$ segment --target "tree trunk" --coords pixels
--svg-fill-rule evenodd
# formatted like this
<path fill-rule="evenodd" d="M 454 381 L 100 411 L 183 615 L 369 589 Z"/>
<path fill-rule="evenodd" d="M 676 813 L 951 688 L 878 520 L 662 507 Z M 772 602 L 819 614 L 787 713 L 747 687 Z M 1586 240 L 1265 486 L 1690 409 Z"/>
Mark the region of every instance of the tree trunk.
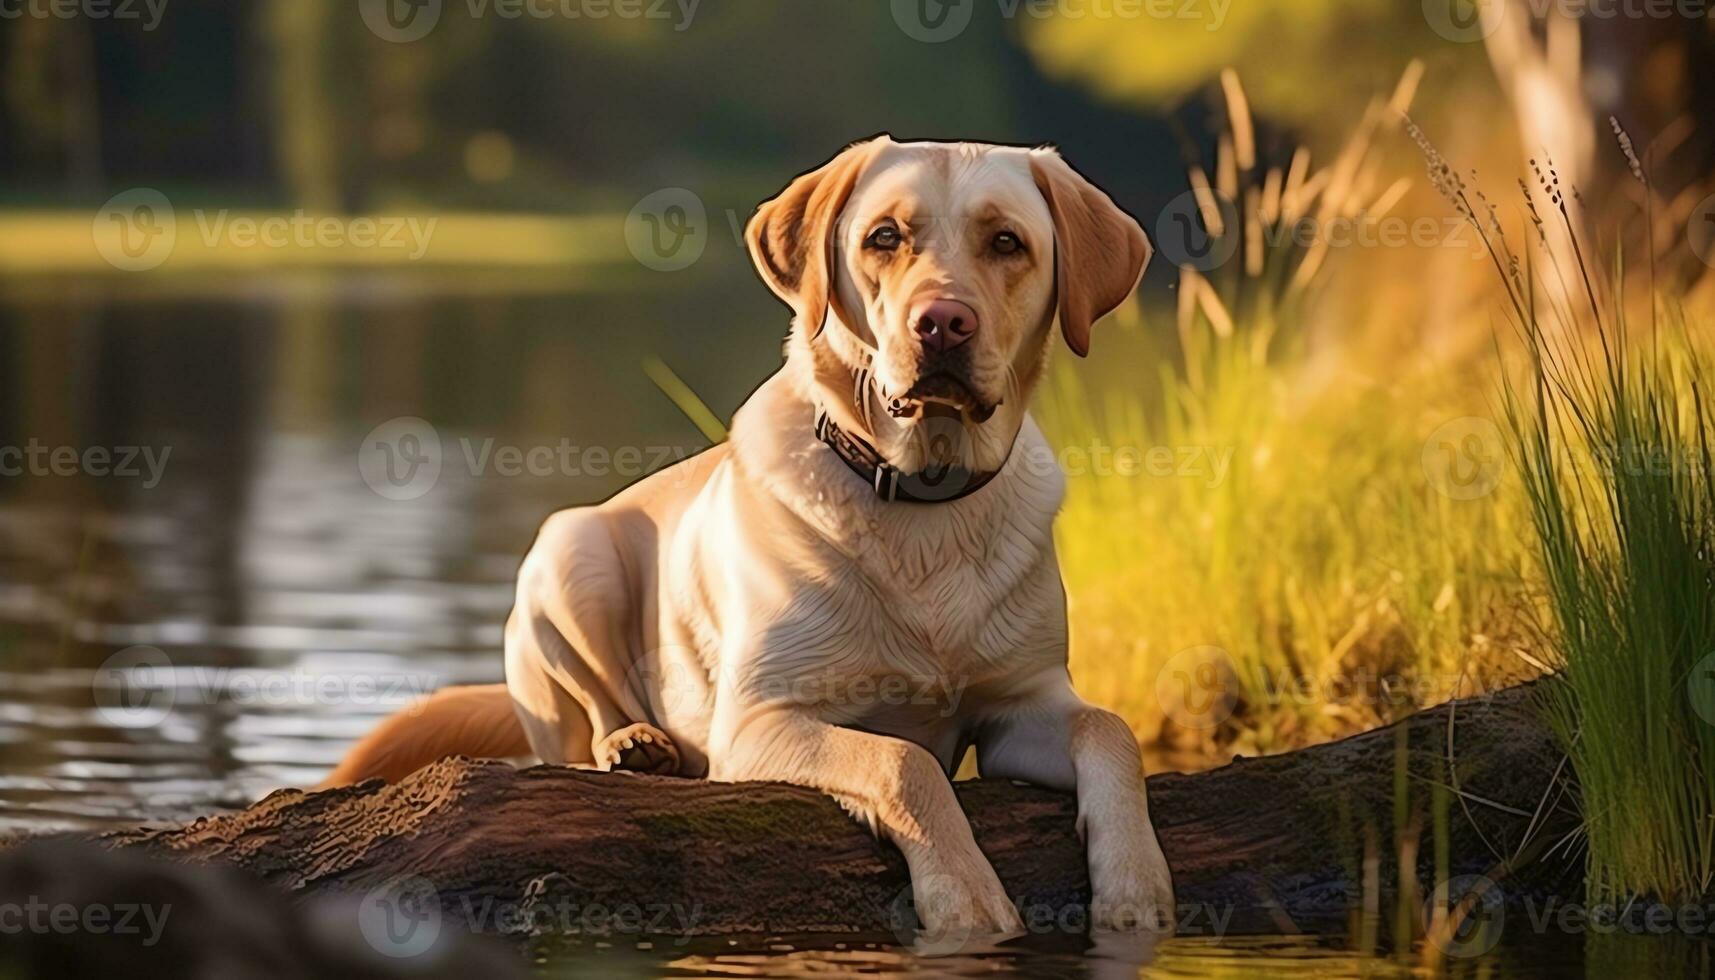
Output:
<path fill-rule="evenodd" d="M 127 830 L 104 835 L 103 844 L 192 862 L 235 865 L 300 896 L 430 886 L 443 914 L 489 932 L 519 933 L 541 928 L 691 935 L 742 933 L 894 933 L 911 922 L 904 860 L 817 792 L 779 784 L 737 784 L 449 759 L 390 786 L 377 781 L 325 792 L 279 791 L 244 811 L 205 818 L 183 827 Z M 1529 685 L 1423 712 L 1393 727 L 1275 757 L 1246 759 L 1204 774 L 1160 774 L 1149 779 L 1150 811 L 1173 869 L 1181 933 L 1310 931 L 1349 927 L 1364 910 L 1409 930 L 1442 877 L 1487 875 L 1507 898 L 1579 891 L 1580 869 L 1532 859 L 1558 842 L 1572 824 L 1563 755 L 1537 716 Z M 1077 926 L 1089 891 L 1072 796 L 997 779 L 956 784 L 979 844 L 1030 922 Z M 1403 895 L 1395 886 L 1402 865 L 1415 870 Z"/>

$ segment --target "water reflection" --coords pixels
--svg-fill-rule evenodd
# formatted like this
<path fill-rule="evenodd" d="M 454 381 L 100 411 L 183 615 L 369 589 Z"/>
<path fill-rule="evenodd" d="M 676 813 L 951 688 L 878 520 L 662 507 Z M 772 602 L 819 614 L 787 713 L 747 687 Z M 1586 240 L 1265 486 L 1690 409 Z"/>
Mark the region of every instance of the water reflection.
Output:
<path fill-rule="evenodd" d="M 702 448 L 704 441 L 639 370 L 644 355 L 667 358 L 724 414 L 776 356 L 746 323 L 782 323 L 767 296 L 732 297 L 727 318 L 710 318 L 707 302 L 721 287 L 641 289 L 619 277 L 597 289 L 525 288 L 441 292 L 433 282 L 334 273 L 264 281 L 212 295 L 115 294 L 117 279 L 0 285 L 0 445 L 31 454 L 0 479 L 0 832 L 187 818 L 318 779 L 348 743 L 413 695 L 443 684 L 494 680 L 515 567 L 542 517 L 558 507 L 601 499 L 648 469 Z M 445 458 L 437 479 L 407 499 L 379 494 L 361 478 L 358 453 L 366 433 L 402 415 L 428 419 Z M 159 717 L 103 710 L 135 693 L 139 655 L 172 705 Z M 92 472 L 91 446 L 110 464 Z M 129 451 L 137 474 L 114 465 Z"/>
<path fill-rule="evenodd" d="M 23 829 L 128 820 L 185 818 L 221 806 L 240 806 L 275 788 L 312 783 L 376 718 L 441 685 L 499 678 L 498 625 L 510 607 L 512 571 L 534 518 L 554 505 L 545 499 L 480 520 L 478 480 L 455 475 L 417 501 L 388 501 L 368 491 L 342 441 L 283 435 L 262 439 L 245 505 L 213 543 L 177 548 L 206 534 L 208 508 L 90 520 L 64 534 L 3 536 L 7 550 L 28 554 L 80 533 L 87 560 L 66 574 L 10 586 L 4 613 L 15 633 L 13 667 L 0 672 L 0 728 L 9 756 L 0 780 L 0 827 Z M 121 703 L 127 695 L 107 688 L 126 681 L 102 666 L 135 649 L 158 650 L 167 706 Z M 53 526 L 53 509 L 13 511 L 27 529 Z"/>
<path fill-rule="evenodd" d="M 1172 978 L 1329 977 L 1400 978 L 1425 976 L 1412 953 L 1397 956 L 1353 951 L 1336 937 L 1287 936 L 1283 937 L 1176 938 L 1153 944 L 1117 936 L 1093 942 L 1080 937 L 1045 941 L 1040 938 L 949 957 L 921 957 L 887 942 L 825 936 L 748 938 L 630 943 L 589 939 L 545 941 L 534 952 L 544 975 L 555 978 L 608 977 L 829 977 L 1013 976 L 1065 980 L 1127 980 L 1131 978 Z M 1545 942 L 1522 947 L 1502 947 L 1482 957 L 1447 964 L 1443 975 L 1455 977 L 1561 977 L 1581 974 L 1583 958 L 1576 942 L 1551 945 Z"/>

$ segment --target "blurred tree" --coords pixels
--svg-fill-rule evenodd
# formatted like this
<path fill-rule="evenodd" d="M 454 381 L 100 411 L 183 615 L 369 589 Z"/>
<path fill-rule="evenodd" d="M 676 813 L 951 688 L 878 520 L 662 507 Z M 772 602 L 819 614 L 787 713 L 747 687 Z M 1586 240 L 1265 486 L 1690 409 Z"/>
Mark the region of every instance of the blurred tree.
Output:
<path fill-rule="evenodd" d="M 1553 159 L 1565 184 L 1578 187 L 1595 209 L 1640 201 L 1643 191 L 1624 177 L 1628 164 L 1613 144 L 1606 117 L 1613 114 L 1631 126 L 1641 152 L 1654 149 L 1651 172 L 1657 184 L 1658 253 L 1671 252 L 1688 276 L 1709 272 L 1685 247 L 1684 223 L 1711 187 L 1715 153 L 1715 19 L 1691 15 L 1695 8 L 1607 6 L 1510 0 L 1303 0 L 1288 4 L 1242 3 L 1230 0 L 1146 0 L 1136 9 L 1152 15 L 1020 17 L 1023 44 L 1049 75 L 1086 86 L 1106 99 L 1155 111 L 1176 111 L 1189 95 L 1209 93 L 1220 70 L 1237 66 L 1261 118 L 1295 129 L 1307 145 L 1325 145 L 1347 131 L 1374 93 L 1385 90 L 1407 60 L 1421 56 L 1429 66 L 1426 82 L 1414 111 L 1460 168 L 1530 176 L 1527 159 Z M 1570 242 L 1549 242 L 1563 264 L 1570 262 Z M 1188 156 L 1206 159 L 1206 149 L 1189 146 Z M 1510 178 L 1489 188 L 1506 190 Z"/>
<path fill-rule="evenodd" d="M 342 204 L 338 190 L 340 168 L 338 142 L 332 138 L 337 115 L 328 97 L 329 24 L 333 13 L 331 0 L 269 0 L 262 13 L 273 67 L 270 90 L 274 109 L 276 156 L 282 180 L 294 204 L 313 210 L 334 211 Z"/>
<path fill-rule="evenodd" d="M 578 5 L 532 4 L 547 15 L 504 16 L 498 3 L 448 0 L 428 37 L 393 44 L 369 31 L 350 0 L 174 0 L 155 31 L 120 22 L 30 18 L 11 20 L 0 34 L 4 95 L 0 100 L 0 171 L 12 177 L 11 193 L 84 174 L 82 195 L 93 196 L 111 184 L 156 183 L 182 192 L 322 208 L 361 209 L 402 198 L 491 207 L 559 208 L 624 203 L 641 183 L 752 182 L 759 173 L 776 182 L 834 152 L 844 142 L 885 129 L 904 135 L 949 135 L 1012 140 L 1016 91 L 1007 91 L 1010 44 L 999 18 L 985 18 L 948 44 L 924 45 L 903 32 L 885 5 L 706 3 L 644 6 L 667 17 L 583 16 Z"/>
<path fill-rule="evenodd" d="M 60 169 L 71 192 L 97 186 L 101 172 L 100 121 L 94 65 L 94 43 L 87 22 L 26 18 L 14 22 L 1 48 L 4 66 L 3 85 L 5 115 L 14 121 L 15 138 L 0 141 L 0 167 L 47 166 Z"/>
<path fill-rule="evenodd" d="M 1388 89 L 1408 62 L 1436 48 L 1417 4 L 1385 0 L 1302 0 L 1289 4 L 1246 3 L 1235 0 L 1160 0 L 1138 8 L 1161 16 L 1023 18 L 1023 43 L 1051 75 L 1078 80 L 1110 98 L 1165 110 L 1214 81 L 1223 68 L 1236 66 L 1244 77 L 1254 105 L 1261 114 L 1288 123 L 1308 125 L 1329 119 L 1331 133 L 1345 132 L 1352 117 L 1375 92 Z M 1479 50 L 1453 53 L 1457 57 L 1480 58 Z"/>

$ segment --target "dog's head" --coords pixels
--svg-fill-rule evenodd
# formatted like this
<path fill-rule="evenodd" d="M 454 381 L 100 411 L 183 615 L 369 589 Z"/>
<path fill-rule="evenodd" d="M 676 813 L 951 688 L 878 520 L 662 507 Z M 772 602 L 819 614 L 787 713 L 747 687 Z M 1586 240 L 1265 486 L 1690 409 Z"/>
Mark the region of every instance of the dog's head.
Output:
<path fill-rule="evenodd" d="M 1042 369 L 1055 319 L 1069 347 L 1081 356 L 1089 351 L 1092 323 L 1123 302 L 1137 284 L 1151 251 L 1140 225 L 1052 150 L 969 143 L 901 142 L 882 136 L 850 147 L 823 166 L 800 177 L 759 209 L 746 230 L 750 250 L 763 279 L 796 313 L 792 353 L 807 357 L 837 422 L 859 426 L 893 464 L 908 472 L 922 467 L 929 452 L 925 432 L 956 423 L 967 436 L 964 465 L 973 470 L 998 469 L 1017 434 L 1029 395 Z"/>

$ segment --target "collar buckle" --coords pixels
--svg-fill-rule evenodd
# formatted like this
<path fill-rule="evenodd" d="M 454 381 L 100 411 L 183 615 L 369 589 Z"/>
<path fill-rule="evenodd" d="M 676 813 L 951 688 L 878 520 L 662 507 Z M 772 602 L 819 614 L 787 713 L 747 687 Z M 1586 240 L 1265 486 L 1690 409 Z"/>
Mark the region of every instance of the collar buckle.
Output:
<path fill-rule="evenodd" d="M 968 474 L 964 485 L 952 492 L 922 496 L 901 485 L 903 475 L 900 470 L 888 463 L 874 447 L 864 440 L 841 429 L 825 410 L 817 409 L 814 425 L 815 434 L 848 468 L 868 482 L 878 498 L 886 502 L 943 503 L 957 500 L 976 492 L 992 480 L 998 471 L 981 474 Z M 940 480 L 928 481 L 931 487 L 941 484 Z"/>

